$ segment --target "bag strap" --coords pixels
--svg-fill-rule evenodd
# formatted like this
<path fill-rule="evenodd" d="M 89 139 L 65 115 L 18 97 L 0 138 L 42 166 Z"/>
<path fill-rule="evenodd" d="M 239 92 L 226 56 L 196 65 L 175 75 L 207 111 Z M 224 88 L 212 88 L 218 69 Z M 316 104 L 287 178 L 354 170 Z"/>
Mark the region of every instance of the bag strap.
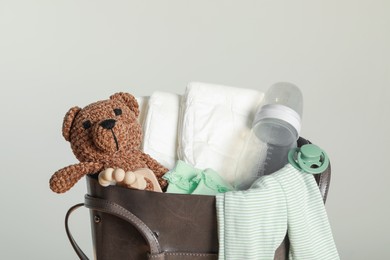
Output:
<path fill-rule="evenodd" d="M 325 203 L 327 198 L 331 176 L 331 166 L 330 163 L 326 170 L 317 176 L 315 176 L 315 178 L 318 184 L 319 189 L 323 199 L 324 205 Z"/>
<path fill-rule="evenodd" d="M 83 204 L 85 203 L 80 203 L 71 207 L 67 212 L 65 218 L 65 225 L 66 233 L 71 244 L 76 253 L 79 257 L 82 260 L 89 260 L 88 258 L 81 249 L 76 242 L 73 237 L 70 231 L 68 222 L 69 220 L 70 215 L 77 209 L 85 205 Z"/>
<path fill-rule="evenodd" d="M 141 234 L 147 242 L 150 248 L 150 254 L 157 254 L 161 252 L 160 245 L 156 236 L 152 230 L 141 220 L 136 216 L 128 210 L 118 204 L 111 201 L 106 200 L 94 197 L 87 194 L 85 197 L 85 207 L 90 209 L 108 213 L 115 216 L 119 217 L 133 225 Z"/>
<path fill-rule="evenodd" d="M 110 214 L 118 217 L 128 222 L 134 226 L 142 235 L 149 245 L 151 255 L 156 255 L 162 252 L 158 241 L 155 235 L 151 229 L 142 221 L 137 217 L 129 211 L 121 206 L 113 202 L 98 198 L 93 197 L 85 194 L 85 203 L 80 203 L 75 205 L 70 208 L 66 214 L 65 219 L 65 227 L 68 238 L 74 250 L 81 260 L 89 260 L 88 258 L 79 246 L 73 237 L 70 231 L 69 226 L 69 218 L 72 213 L 79 208 L 83 206 L 90 209 Z"/>

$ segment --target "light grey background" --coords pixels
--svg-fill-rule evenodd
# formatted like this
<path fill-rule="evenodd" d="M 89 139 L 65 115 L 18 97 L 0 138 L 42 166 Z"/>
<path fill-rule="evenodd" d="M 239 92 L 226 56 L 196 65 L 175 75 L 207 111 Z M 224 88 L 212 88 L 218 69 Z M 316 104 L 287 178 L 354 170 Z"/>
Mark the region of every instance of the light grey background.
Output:
<path fill-rule="evenodd" d="M 108 98 L 113 92 L 126 91 L 138 96 L 150 94 L 157 90 L 182 94 L 188 81 L 201 81 L 264 90 L 276 81 L 291 81 L 301 88 L 305 98 L 302 136 L 307 137 L 327 151 L 332 161 L 333 175 L 328 202 L 326 206 L 336 242 L 342 259 L 390 259 L 389 237 L 390 231 L 389 170 L 390 122 L 390 1 L 371 0 L 285 1 L 278 0 L 240 1 L 205 0 L 189 1 L 100 1 L 73 0 L 61 1 L 34 1 L 0 0 L 0 103 L 1 119 L 0 136 L 1 168 L 0 259 L 77 259 L 67 240 L 63 226 L 64 213 L 72 205 L 82 201 L 86 188 L 83 180 L 66 194 L 56 195 L 49 190 L 48 181 L 52 173 L 58 169 L 77 162 L 67 142 L 61 136 L 62 119 L 67 110 L 74 105 L 84 106 L 94 101 Z M 88 210 L 81 210 L 70 223 L 80 245 L 92 256 Z"/>

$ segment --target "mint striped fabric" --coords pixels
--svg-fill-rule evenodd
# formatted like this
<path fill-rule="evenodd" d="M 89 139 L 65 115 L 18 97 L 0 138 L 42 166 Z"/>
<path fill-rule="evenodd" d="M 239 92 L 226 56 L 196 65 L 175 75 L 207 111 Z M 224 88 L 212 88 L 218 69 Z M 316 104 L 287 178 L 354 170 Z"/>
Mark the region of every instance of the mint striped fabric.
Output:
<path fill-rule="evenodd" d="M 289 260 L 331 260 L 339 258 L 322 198 L 317 185 L 312 175 L 298 170 L 289 164 L 282 169 L 272 174 L 259 178 L 249 190 L 228 192 L 216 195 L 216 202 L 219 238 L 219 259 L 243 259 L 247 260 L 264 259 L 274 259 L 274 253 L 283 240 L 287 231 L 290 241 Z"/>

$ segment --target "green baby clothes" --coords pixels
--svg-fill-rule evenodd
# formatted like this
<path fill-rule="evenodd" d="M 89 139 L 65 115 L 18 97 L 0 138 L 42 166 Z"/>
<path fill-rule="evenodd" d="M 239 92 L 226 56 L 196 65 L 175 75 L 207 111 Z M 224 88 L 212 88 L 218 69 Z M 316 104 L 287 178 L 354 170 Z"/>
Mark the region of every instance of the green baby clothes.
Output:
<path fill-rule="evenodd" d="M 195 189 L 192 193 L 193 194 L 206 195 L 215 195 L 221 193 L 234 190 L 233 189 L 233 187 L 224 181 L 219 174 L 215 171 L 211 169 L 205 169 L 192 180 L 197 183 L 198 183 L 197 187 Z"/>
<path fill-rule="evenodd" d="M 233 187 L 224 181 L 220 175 L 215 171 L 211 169 L 207 169 L 203 170 L 197 169 L 188 164 L 183 161 L 179 160 L 174 168 L 162 177 L 167 180 L 169 184 L 167 189 L 167 193 L 193 194 L 206 195 L 214 195 L 225 192 L 233 190 Z"/>
<path fill-rule="evenodd" d="M 219 238 L 219 259 L 244 259 L 248 260 L 263 259 L 274 259 L 274 253 L 283 240 L 287 230 L 290 242 L 289 260 L 335 260 L 339 258 L 321 195 L 313 176 L 299 170 L 289 164 L 280 170 L 270 175 L 264 176 L 255 182 L 249 190 L 228 192 L 216 195 L 216 202 Z"/>
<path fill-rule="evenodd" d="M 192 181 L 194 177 L 201 173 L 201 170 L 195 168 L 188 164 L 183 161 L 179 160 L 176 164 L 174 168 L 166 173 L 163 178 L 167 180 L 169 184 L 166 192 L 169 193 L 190 194 L 194 191 L 197 186 L 196 182 Z"/>

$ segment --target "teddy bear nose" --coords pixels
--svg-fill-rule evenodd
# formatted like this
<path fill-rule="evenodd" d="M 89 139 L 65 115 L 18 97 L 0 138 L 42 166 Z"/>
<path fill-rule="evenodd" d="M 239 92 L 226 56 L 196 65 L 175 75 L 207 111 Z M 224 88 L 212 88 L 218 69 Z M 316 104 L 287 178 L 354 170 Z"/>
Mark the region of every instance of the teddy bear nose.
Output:
<path fill-rule="evenodd" d="M 108 130 L 113 128 L 115 126 L 116 120 L 112 119 L 108 119 L 103 121 L 99 124 L 99 125 L 103 127 L 104 129 L 108 129 Z"/>

